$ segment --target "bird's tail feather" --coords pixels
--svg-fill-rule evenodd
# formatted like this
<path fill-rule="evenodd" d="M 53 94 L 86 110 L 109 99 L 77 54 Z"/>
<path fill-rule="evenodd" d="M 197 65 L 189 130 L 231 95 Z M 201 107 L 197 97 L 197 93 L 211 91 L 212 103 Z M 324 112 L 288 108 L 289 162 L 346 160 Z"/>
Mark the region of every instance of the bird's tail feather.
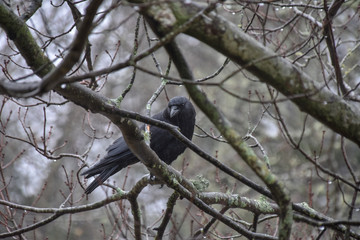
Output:
<path fill-rule="evenodd" d="M 108 169 L 110 170 L 105 170 L 98 175 L 85 190 L 85 194 L 89 194 L 94 191 L 94 190 L 108 179 L 116 170 L 117 169 Z"/>
<path fill-rule="evenodd" d="M 95 175 L 100 174 L 103 170 L 104 169 L 98 170 L 100 169 L 92 167 L 88 169 L 81 173 L 82 177 L 84 175 L 86 175 L 85 178 L 89 178 Z"/>

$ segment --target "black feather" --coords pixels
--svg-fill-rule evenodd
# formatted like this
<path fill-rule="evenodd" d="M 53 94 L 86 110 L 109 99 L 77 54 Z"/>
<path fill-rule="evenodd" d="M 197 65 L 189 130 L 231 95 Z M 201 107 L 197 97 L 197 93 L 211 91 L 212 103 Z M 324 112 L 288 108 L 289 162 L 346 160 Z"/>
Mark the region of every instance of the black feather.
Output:
<path fill-rule="evenodd" d="M 107 155 L 96 164 L 81 174 L 86 175 L 85 178 L 96 176 L 95 180 L 86 188 L 85 193 L 89 194 L 111 176 L 127 166 L 140 162 L 135 155 L 129 149 L 122 136 L 107 148 Z M 178 126 L 182 134 L 186 137 L 191 140 L 193 135 L 196 115 L 194 107 L 188 99 L 184 97 L 174 97 L 169 102 L 167 107 L 161 112 L 153 116 L 153 118 L 162 121 Z M 186 145 L 179 141 L 179 140 L 166 130 L 151 125 L 150 130 L 151 137 L 150 142 L 150 146 L 155 152 L 161 160 L 168 164 L 170 164 L 181 154 L 185 151 Z M 140 128 L 145 129 L 145 124 Z"/>

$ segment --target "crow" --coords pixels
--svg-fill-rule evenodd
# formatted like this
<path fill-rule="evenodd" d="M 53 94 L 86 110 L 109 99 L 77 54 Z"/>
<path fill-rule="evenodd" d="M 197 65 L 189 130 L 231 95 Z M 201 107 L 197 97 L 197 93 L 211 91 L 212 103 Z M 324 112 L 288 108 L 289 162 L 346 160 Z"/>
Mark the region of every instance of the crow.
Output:
<path fill-rule="evenodd" d="M 94 181 L 86 188 L 85 193 L 89 194 L 111 176 L 128 166 L 139 162 L 139 160 L 131 151 L 122 136 L 116 140 L 106 149 L 107 153 L 103 159 L 87 170 L 82 173 L 87 178 L 97 175 Z M 190 140 L 192 139 L 195 123 L 196 112 L 191 102 L 186 97 L 174 97 L 169 102 L 167 107 L 161 112 L 151 117 L 153 118 L 179 127 L 181 133 Z M 167 130 L 154 126 L 150 126 L 150 147 L 158 156 L 161 160 L 168 164 L 170 164 L 181 154 L 185 151 L 186 145 L 181 142 Z M 145 124 L 140 129 L 145 130 Z"/>

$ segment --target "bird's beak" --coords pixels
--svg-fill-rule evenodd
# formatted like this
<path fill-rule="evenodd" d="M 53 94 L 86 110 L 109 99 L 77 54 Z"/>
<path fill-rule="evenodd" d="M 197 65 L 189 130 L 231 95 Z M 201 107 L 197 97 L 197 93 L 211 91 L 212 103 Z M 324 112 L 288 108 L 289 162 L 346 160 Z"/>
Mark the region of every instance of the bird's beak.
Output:
<path fill-rule="evenodd" d="M 170 109 L 170 118 L 173 118 L 176 114 L 177 116 L 177 114 L 180 110 L 179 106 L 172 106 Z"/>

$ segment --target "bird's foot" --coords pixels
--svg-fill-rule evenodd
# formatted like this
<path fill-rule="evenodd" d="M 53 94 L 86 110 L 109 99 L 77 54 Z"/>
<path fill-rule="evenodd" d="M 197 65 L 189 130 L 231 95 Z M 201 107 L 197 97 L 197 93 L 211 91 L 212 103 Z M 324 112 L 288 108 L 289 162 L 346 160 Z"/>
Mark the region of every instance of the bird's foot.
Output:
<path fill-rule="evenodd" d="M 149 176 L 149 182 L 151 185 L 160 184 L 160 190 L 164 185 L 160 179 L 155 176 L 150 173 Z"/>
<path fill-rule="evenodd" d="M 156 177 L 157 176 L 155 176 L 150 173 L 149 178 L 150 181 L 156 181 L 157 180 Z"/>

